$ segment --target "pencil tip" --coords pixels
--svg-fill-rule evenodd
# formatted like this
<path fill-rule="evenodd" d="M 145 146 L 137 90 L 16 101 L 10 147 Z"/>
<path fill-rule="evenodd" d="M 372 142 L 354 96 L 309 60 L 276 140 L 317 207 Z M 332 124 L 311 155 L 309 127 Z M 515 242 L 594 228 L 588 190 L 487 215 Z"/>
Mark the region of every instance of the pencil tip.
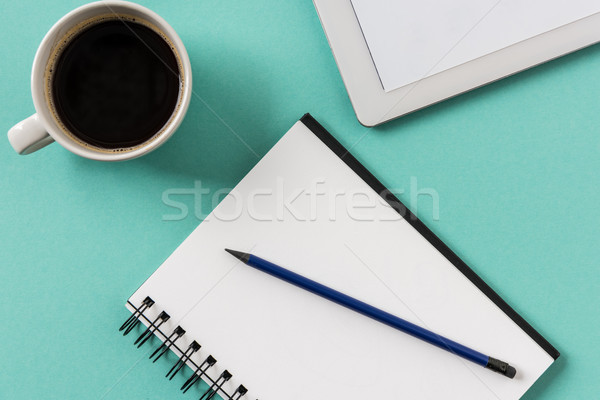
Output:
<path fill-rule="evenodd" d="M 516 369 L 512 366 L 509 365 L 505 374 L 508 377 L 512 379 L 515 377 L 516 373 Z"/>
<path fill-rule="evenodd" d="M 251 256 L 247 253 L 242 252 L 229 249 L 226 248 L 225 251 L 226 251 L 243 262 L 246 263 L 249 261 L 249 256 Z"/>
<path fill-rule="evenodd" d="M 516 372 L 516 368 L 515 368 L 507 363 L 489 356 L 487 365 L 485 367 L 501 374 L 511 379 L 515 378 Z"/>

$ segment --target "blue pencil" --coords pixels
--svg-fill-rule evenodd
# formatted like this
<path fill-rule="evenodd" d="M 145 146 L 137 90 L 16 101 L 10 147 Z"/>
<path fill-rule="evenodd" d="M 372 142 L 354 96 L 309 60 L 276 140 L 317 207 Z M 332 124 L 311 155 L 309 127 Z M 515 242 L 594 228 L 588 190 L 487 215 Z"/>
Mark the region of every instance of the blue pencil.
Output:
<path fill-rule="evenodd" d="M 250 266 L 329 300 L 378 321 L 452 353 L 510 378 L 515 377 L 516 369 L 507 363 L 481 353 L 414 324 L 340 292 L 267 261 L 254 255 L 233 250 L 224 249 L 228 252 L 246 264 Z"/>

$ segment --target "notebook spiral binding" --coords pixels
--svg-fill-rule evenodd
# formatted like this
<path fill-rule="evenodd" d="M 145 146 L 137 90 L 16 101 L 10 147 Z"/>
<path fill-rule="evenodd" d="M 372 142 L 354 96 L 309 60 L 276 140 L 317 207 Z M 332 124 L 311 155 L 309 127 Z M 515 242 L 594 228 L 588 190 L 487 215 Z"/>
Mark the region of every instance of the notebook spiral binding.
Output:
<path fill-rule="evenodd" d="M 211 354 L 199 365 L 189 358 L 202 347 L 195 340 L 184 350 L 175 343 L 187 332 L 179 325 L 170 333 L 163 332 L 161 325 L 171 318 L 164 310 L 152 321 L 143 313 L 154 305 L 154 301 L 150 297 L 146 297 L 138 307 L 128 301 L 129 305 L 135 310 L 132 314 L 121 326 L 118 330 L 126 336 L 143 320 L 147 322 L 148 326 L 134 342 L 138 348 L 145 344 L 154 334 L 160 338 L 162 343 L 149 357 L 154 363 L 159 359 L 170 349 L 175 353 L 181 355 L 177 361 L 167 373 L 166 377 L 171 381 L 187 362 L 193 366 L 194 372 L 186 381 L 180 389 L 184 393 L 201 380 L 208 384 L 209 388 L 203 393 L 199 400 L 212 400 L 218 393 L 224 400 L 240 400 L 248 391 L 242 384 L 230 395 L 222 386 L 233 377 L 229 370 L 224 370 L 215 381 L 206 372 L 218 362 Z"/>

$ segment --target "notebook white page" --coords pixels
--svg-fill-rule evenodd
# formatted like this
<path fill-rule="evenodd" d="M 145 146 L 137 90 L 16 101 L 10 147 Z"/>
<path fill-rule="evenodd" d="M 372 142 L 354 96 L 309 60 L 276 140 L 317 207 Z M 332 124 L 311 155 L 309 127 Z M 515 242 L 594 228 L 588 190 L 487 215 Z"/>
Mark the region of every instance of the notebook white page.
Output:
<path fill-rule="evenodd" d="M 450 1 L 428 0 L 417 1 L 397 0 L 351 0 L 357 17 L 385 91 L 390 91 L 530 38 L 596 13 L 600 12 L 600 2 L 596 0 L 456 0 Z"/>
<path fill-rule="evenodd" d="M 380 197 L 372 189 L 301 122 L 297 122 L 269 152 L 129 300 L 137 305 L 148 295 L 157 303 L 146 313 L 151 320 L 163 309 L 172 316 L 163 329 L 169 333 L 178 323 L 188 332 L 178 343 L 184 350 L 193 339 L 204 347 L 191 358 L 198 364 L 210 353 L 219 361 L 210 373 L 215 379 L 226 367 L 234 376 L 226 386 L 231 393 L 241 383 L 250 390 L 244 399 L 278 400 L 449 399 L 518 399 L 554 360 L 500 309 Z M 242 264 L 222 249 L 227 248 L 250 252 L 496 358 L 510 362 L 518 371 L 513 381 L 449 353 Z"/>

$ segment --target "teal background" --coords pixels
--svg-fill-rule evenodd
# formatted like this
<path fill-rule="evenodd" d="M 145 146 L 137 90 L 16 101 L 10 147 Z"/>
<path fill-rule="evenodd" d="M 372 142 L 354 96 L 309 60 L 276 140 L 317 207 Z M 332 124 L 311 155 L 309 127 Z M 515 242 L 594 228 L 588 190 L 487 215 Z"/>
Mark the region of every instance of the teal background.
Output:
<path fill-rule="evenodd" d="M 303 113 L 310 112 L 387 186 L 405 192 L 398 197 L 410 206 L 412 176 L 420 189 L 434 189 L 439 195 L 439 220 L 433 218 L 431 197 L 421 196 L 412 210 L 563 354 L 526 395 L 525 399 L 597 398 L 600 388 L 598 374 L 600 317 L 599 184 L 600 156 L 600 46 L 586 49 L 370 130 L 358 124 L 311 1 L 241 0 L 141 1 L 171 23 L 186 45 L 193 65 L 195 94 L 185 121 L 175 136 L 159 150 L 140 159 L 121 163 L 102 163 L 77 157 L 56 144 L 30 156 L 15 155 L 6 138 L 0 140 L 0 343 L 0 399 L 158 399 L 181 398 L 182 376 L 169 383 L 163 377 L 171 364 L 163 360 L 155 364 L 146 361 L 147 350 L 133 348 L 133 335 L 123 338 L 116 329 L 128 315 L 123 302 L 184 239 L 213 207 L 210 197 L 195 211 L 192 197 L 181 196 L 191 211 L 182 221 L 164 220 L 175 211 L 161 201 L 164 190 L 193 187 L 196 180 L 214 191 L 235 185 Z M 0 16 L 2 42 L 0 108 L 1 129 L 6 132 L 13 124 L 33 113 L 29 77 L 34 54 L 45 33 L 62 15 L 85 2 L 75 0 L 3 1 Z M 194 389 L 185 398 L 200 397 Z M 247 148 L 232 131 L 249 144 Z"/>

